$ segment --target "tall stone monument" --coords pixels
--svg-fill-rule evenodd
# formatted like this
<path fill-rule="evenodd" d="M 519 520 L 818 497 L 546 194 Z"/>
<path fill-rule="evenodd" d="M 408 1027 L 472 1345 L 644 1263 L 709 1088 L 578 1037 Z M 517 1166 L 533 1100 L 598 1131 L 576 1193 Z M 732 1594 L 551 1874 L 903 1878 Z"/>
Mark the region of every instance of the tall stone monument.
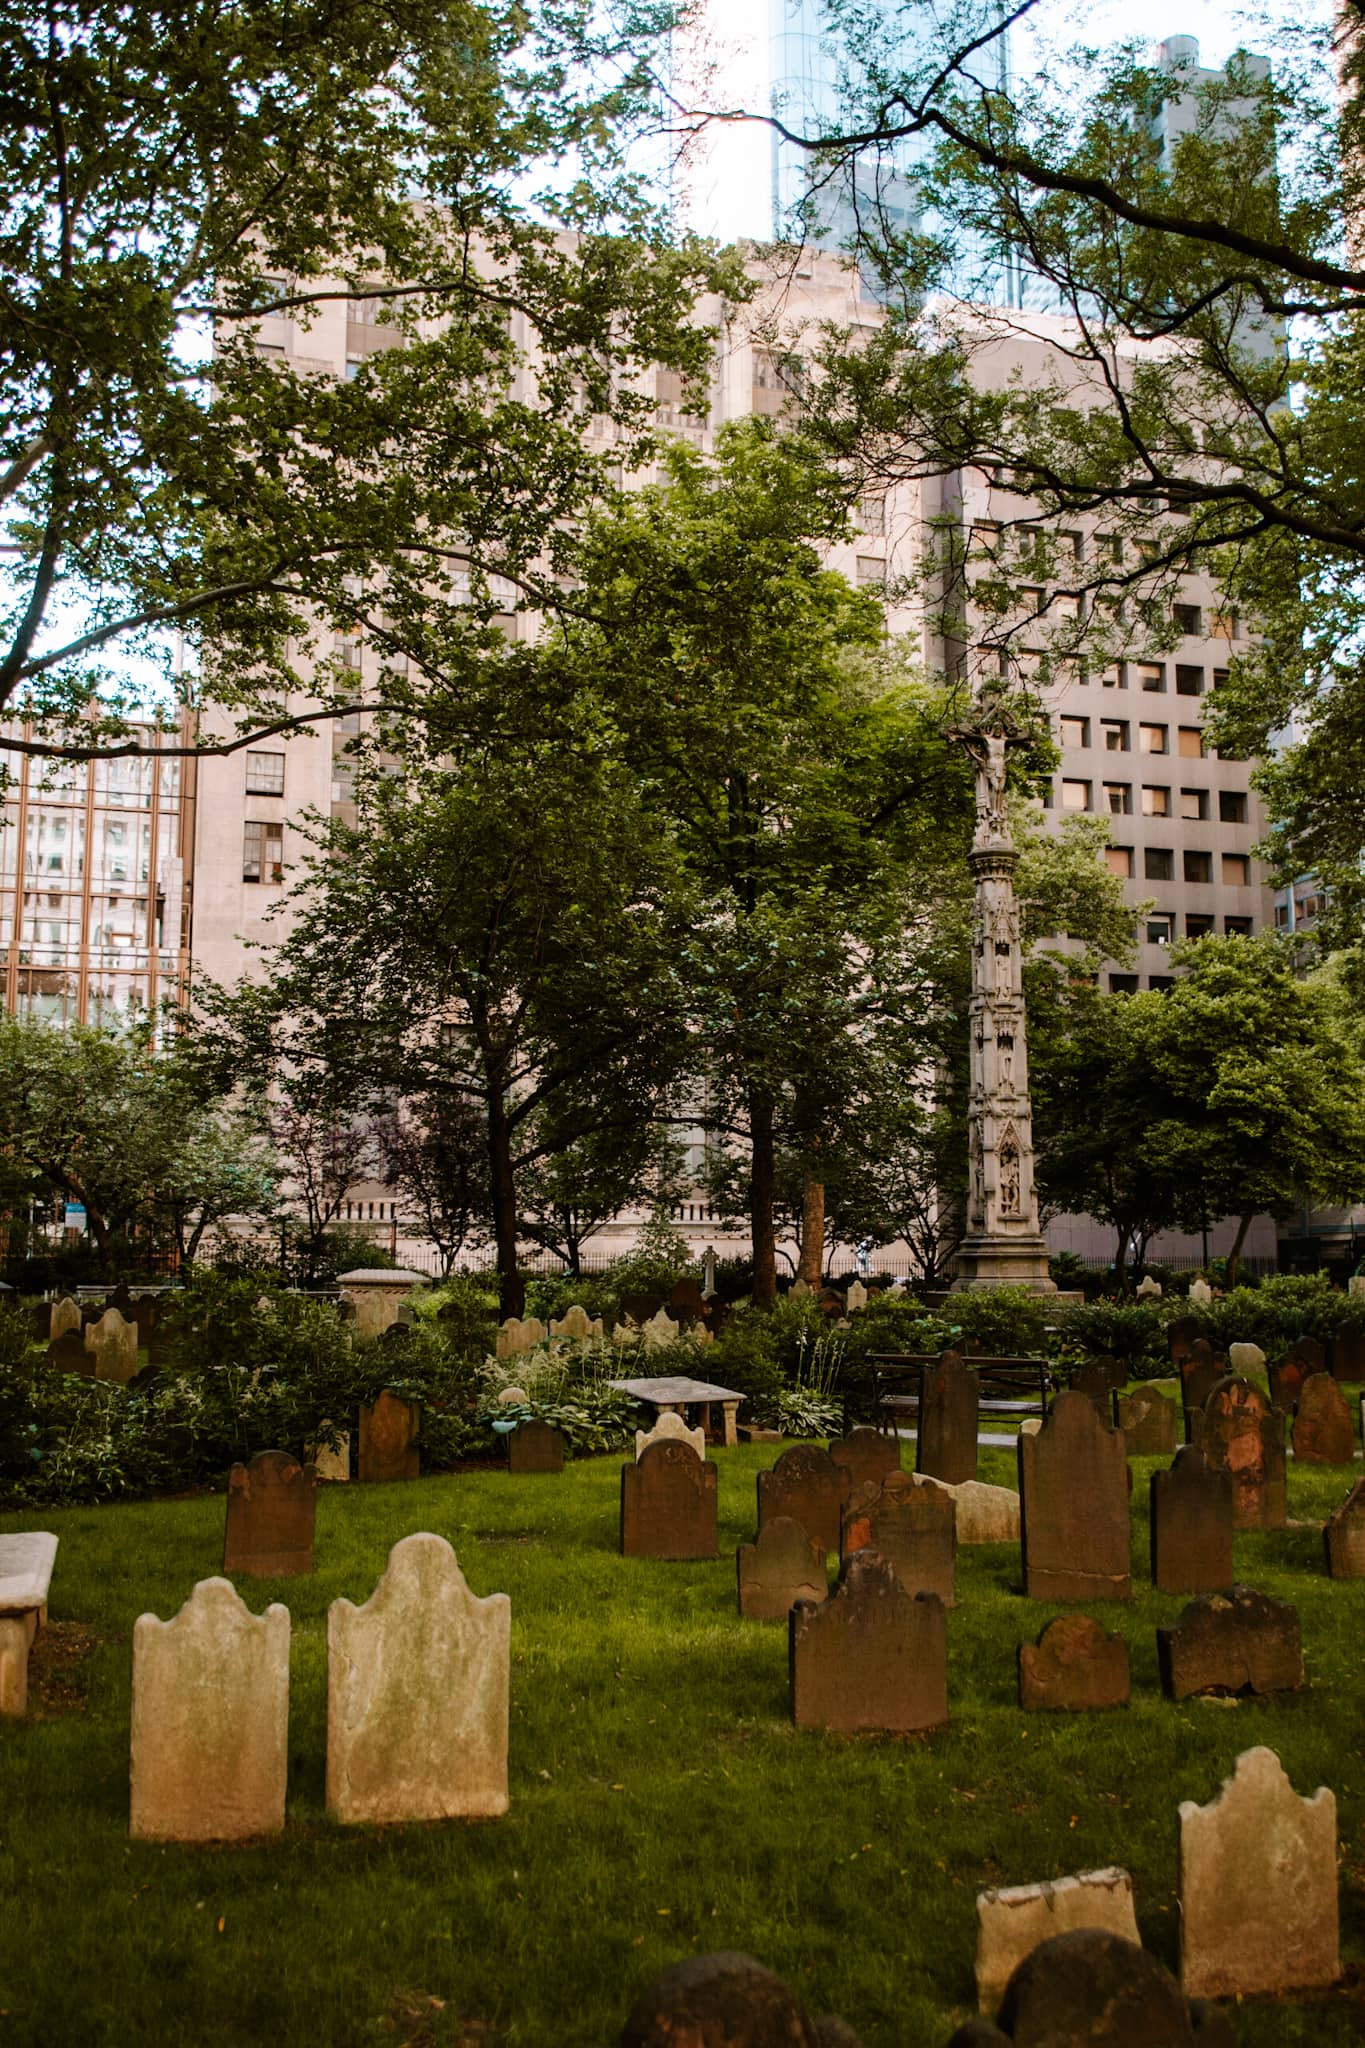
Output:
<path fill-rule="evenodd" d="M 1011 837 L 1006 802 L 1008 748 L 1023 739 L 1024 723 L 1001 697 L 982 694 L 972 718 L 949 733 L 968 752 L 975 769 L 976 827 L 969 859 L 975 882 L 970 1013 L 969 1178 L 966 1233 L 955 1257 L 954 1291 L 1005 1285 L 1023 1286 L 1039 1293 L 1055 1293 L 1038 1218 L 1029 1097 L 1020 921 L 1014 878 L 1019 856 Z"/>

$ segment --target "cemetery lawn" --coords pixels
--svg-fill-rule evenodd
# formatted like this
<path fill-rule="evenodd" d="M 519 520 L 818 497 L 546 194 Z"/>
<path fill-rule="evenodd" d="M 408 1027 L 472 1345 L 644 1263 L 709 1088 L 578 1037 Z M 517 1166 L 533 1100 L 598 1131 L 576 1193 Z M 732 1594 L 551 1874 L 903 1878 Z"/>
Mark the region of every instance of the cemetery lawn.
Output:
<path fill-rule="evenodd" d="M 290 1774 L 286 1833 L 260 1845 L 200 1849 L 127 1840 L 130 1631 L 139 1613 L 174 1614 L 196 1581 L 221 1569 L 222 1496 L 0 1516 L 0 1528 L 47 1527 L 60 1536 L 48 1634 L 35 1654 L 28 1720 L 0 1725 L 0 2043 L 381 2044 L 610 2048 L 639 1989 L 668 1962 L 711 1948 L 747 1949 L 790 1979 L 812 2010 L 839 2012 L 872 2048 L 939 2048 L 974 2005 L 975 1892 L 1117 1863 L 1133 1872 L 1143 1942 L 1172 1967 L 1177 1962 L 1176 1803 L 1211 1798 L 1243 1748 L 1268 1743 L 1302 1794 L 1327 1783 L 1339 1798 L 1345 1987 L 1293 2001 L 1251 2000 L 1233 2010 L 1238 2042 L 1332 2048 L 1362 2039 L 1365 1943 L 1361 1858 L 1365 1797 L 1365 1585 L 1326 1579 L 1318 1524 L 1346 1493 L 1345 1471 L 1290 1468 L 1290 1514 L 1315 1526 L 1237 1537 L 1237 1577 L 1300 1606 L 1309 1686 L 1300 1696 L 1173 1707 L 1160 1697 L 1154 1631 L 1185 1603 L 1151 1593 L 1147 1566 L 1147 1460 L 1133 1461 L 1133 1602 L 1092 1608 L 1130 1641 L 1134 1698 L 1129 1709 L 1095 1716 L 1023 1715 L 1016 1705 L 1016 1649 L 1059 1610 L 1022 1599 L 1013 1545 L 961 1550 L 948 1636 L 951 1726 L 927 1738 L 839 1740 L 791 1728 L 785 1627 L 737 1618 L 733 1549 L 753 1536 L 755 1477 L 773 1447 L 719 1451 L 721 1555 L 715 1564 L 650 1564 L 617 1555 L 619 1458 L 574 1463 L 559 1480 L 477 1470 L 400 1486 L 324 1488 L 317 1512 L 317 1570 L 309 1579 L 238 1583 L 253 1611 L 279 1598 L 292 1612 Z M 493 1823 L 343 1829 L 324 1814 L 326 1606 L 337 1596 L 367 1599 L 397 1538 L 422 1529 L 450 1538 L 474 1591 L 512 1596 L 511 1813 Z M 1012 1455 L 985 1451 L 981 1477 L 1013 1484 Z"/>

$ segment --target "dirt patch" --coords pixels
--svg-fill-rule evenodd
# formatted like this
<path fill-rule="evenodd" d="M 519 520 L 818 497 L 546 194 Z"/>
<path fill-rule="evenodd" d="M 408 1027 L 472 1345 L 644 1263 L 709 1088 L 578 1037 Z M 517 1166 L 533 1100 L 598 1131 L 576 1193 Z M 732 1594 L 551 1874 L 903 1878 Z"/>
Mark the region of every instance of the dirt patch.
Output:
<path fill-rule="evenodd" d="M 44 1719 L 85 1712 L 91 1664 L 94 1652 L 108 1638 L 102 1632 L 75 1622 L 51 1622 L 37 1636 L 29 1656 L 27 1719 Z"/>

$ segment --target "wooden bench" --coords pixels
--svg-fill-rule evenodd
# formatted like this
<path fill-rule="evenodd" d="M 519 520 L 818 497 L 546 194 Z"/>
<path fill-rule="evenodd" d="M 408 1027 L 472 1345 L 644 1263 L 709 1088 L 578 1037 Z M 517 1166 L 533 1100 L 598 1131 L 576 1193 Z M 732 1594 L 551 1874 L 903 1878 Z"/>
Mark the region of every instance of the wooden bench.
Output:
<path fill-rule="evenodd" d="M 48 1591 L 59 1538 L 47 1532 L 0 1533 L 0 1716 L 21 1717 L 26 1711 L 29 1650 L 40 1627 L 46 1623 Z"/>
<path fill-rule="evenodd" d="M 1047 1360 L 1039 1357 L 980 1357 L 963 1354 L 963 1363 L 978 1374 L 979 1413 L 1007 1419 L 1045 1418 L 1052 1384 Z M 872 1353 L 874 1409 L 877 1429 L 885 1432 L 894 1427 L 897 1418 L 917 1416 L 922 1398 L 924 1374 L 938 1365 L 940 1354 Z"/>

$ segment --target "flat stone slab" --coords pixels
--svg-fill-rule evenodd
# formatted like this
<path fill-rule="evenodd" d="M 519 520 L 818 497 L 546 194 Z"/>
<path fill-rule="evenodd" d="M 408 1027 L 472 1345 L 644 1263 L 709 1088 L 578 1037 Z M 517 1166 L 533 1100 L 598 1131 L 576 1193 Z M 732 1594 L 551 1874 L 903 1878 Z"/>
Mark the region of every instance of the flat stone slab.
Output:
<path fill-rule="evenodd" d="M 58 1548 L 58 1536 L 47 1532 L 20 1532 L 0 1535 L 0 1614 L 26 1613 L 46 1606 L 51 1575 Z"/>
<path fill-rule="evenodd" d="M 1131 1875 L 1124 1869 L 1113 1867 L 1050 1881 L 982 1892 L 977 1899 L 978 1939 L 975 1973 L 980 2011 L 993 2012 L 1016 1968 L 1045 1940 L 1081 1929 L 1101 1930 L 1139 1944 Z"/>
<path fill-rule="evenodd" d="M 739 1392 L 681 1376 L 611 1380 L 609 1385 L 647 1403 L 671 1407 L 717 1402 L 741 1402 L 748 1397 Z"/>

